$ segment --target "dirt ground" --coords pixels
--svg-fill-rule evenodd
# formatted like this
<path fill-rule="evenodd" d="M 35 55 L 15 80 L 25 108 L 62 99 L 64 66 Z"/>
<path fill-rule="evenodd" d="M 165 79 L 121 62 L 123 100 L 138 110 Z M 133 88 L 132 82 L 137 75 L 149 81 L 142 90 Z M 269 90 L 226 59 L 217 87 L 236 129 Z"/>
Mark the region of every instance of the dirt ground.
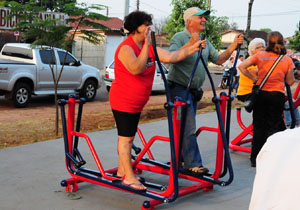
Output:
<path fill-rule="evenodd" d="M 56 111 L 53 97 L 48 96 L 37 99 L 31 104 L 27 108 L 21 109 L 14 108 L 9 102 L 5 101 L 0 104 L 0 148 L 2 148 L 37 142 L 62 137 L 61 121 L 59 124 L 59 135 L 56 137 L 55 130 L 55 115 Z M 95 101 L 86 103 L 83 108 L 83 114 L 81 126 L 81 132 L 88 132 L 97 131 L 114 128 L 115 124 L 111 111 L 108 99 L 105 101 Z M 165 94 L 156 94 L 151 96 L 141 115 L 140 123 L 144 123 L 159 120 L 166 119 L 166 110 L 162 107 L 166 100 Z M 210 112 L 215 110 L 213 103 L 211 102 L 212 92 L 210 91 L 205 91 L 203 98 L 199 104 L 198 111 L 199 113 Z M 222 90 L 217 90 L 218 94 Z"/>

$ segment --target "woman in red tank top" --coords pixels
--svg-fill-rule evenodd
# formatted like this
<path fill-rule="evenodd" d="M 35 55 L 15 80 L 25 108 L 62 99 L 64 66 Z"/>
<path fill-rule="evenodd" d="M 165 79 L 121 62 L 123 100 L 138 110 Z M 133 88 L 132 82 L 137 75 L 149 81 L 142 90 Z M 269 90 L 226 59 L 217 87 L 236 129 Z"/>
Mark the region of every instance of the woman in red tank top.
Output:
<path fill-rule="evenodd" d="M 151 93 L 155 70 L 155 60 L 150 38 L 150 25 L 152 25 L 152 16 L 142 11 L 135 11 L 125 17 L 124 28 L 129 34 L 127 38 L 120 44 L 115 53 L 115 79 L 110 89 L 109 98 L 116 123 L 118 132 L 118 149 L 119 159 L 117 176 L 124 177 L 122 184 L 137 190 L 146 190 L 146 187 L 140 183 L 139 178 L 134 175 L 131 163 L 131 149 L 134 137 L 136 132 L 140 114 L 144 106 L 147 102 Z M 194 39 L 180 50 L 172 52 L 159 48 L 157 50 L 161 62 L 168 63 L 173 63 L 182 60 L 200 50 L 200 44 L 204 49 L 206 45 L 206 41 L 194 40 Z"/>

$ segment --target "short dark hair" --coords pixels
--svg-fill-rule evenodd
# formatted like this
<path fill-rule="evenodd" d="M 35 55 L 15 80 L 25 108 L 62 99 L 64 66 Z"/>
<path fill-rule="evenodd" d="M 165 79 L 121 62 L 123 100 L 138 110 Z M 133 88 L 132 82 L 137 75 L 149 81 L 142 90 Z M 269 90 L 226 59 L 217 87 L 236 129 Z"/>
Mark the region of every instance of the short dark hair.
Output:
<path fill-rule="evenodd" d="M 132 12 L 128 15 L 125 17 L 124 22 L 124 27 L 128 32 L 129 30 L 129 34 L 136 31 L 138 27 L 145 23 L 151 25 L 152 25 L 152 15 L 145 13 L 147 12 L 139 11 L 136 11 Z"/>
<path fill-rule="evenodd" d="M 284 55 L 287 53 L 284 43 L 284 41 L 283 37 L 281 33 L 277 31 L 272 31 L 274 32 L 270 32 L 268 36 L 268 41 L 266 49 L 266 51 L 271 51 L 277 54 Z"/>

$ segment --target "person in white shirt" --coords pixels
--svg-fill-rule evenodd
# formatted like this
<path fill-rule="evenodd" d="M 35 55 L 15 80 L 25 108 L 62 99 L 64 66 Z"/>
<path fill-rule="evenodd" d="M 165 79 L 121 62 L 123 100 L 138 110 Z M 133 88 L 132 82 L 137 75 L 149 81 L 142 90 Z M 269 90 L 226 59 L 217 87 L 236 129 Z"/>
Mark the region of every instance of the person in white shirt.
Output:
<path fill-rule="evenodd" d="M 275 133 L 269 137 L 259 153 L 256 160 L 256 172 L 251 199 L 249 207 L 249 210 L 266 210 L 270 209 L 275 210 L 294 210 L 299 209 L 300 202 L 299 201 L 299 194 L 300 182 L 297 181 L 299 177 L 300 171 L 299 157 L 300 143 L 299 138 L 300 132 L 300 128 L 293 129 L 288 129 L 284 131 Z"/>

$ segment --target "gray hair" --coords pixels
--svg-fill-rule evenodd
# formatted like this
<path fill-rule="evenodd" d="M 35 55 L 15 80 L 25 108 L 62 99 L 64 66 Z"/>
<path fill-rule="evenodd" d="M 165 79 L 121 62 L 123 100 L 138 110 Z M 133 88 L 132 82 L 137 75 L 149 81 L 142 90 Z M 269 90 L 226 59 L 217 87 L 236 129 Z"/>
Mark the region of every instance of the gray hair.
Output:
<path fill-rule="evenodd" d="M 192 16 L 187 19 L 186 20 L 184 23 L 185 23 L 185 27 L 186 29 L 187 23 L 188 20 L 192 20 L 192 18 L 193 16 Z"/>
<path fill-rule="evenodd" d="M 254 39 L 250 41 L 248 48 L 248 51 L 249 55 L 252 55 L 254 51 L 258 44 L 263 44 L 264 48 L 266 45 L 266 44 L 264 40 L 265 39 L 259 38 L 254 38 Z"/>

